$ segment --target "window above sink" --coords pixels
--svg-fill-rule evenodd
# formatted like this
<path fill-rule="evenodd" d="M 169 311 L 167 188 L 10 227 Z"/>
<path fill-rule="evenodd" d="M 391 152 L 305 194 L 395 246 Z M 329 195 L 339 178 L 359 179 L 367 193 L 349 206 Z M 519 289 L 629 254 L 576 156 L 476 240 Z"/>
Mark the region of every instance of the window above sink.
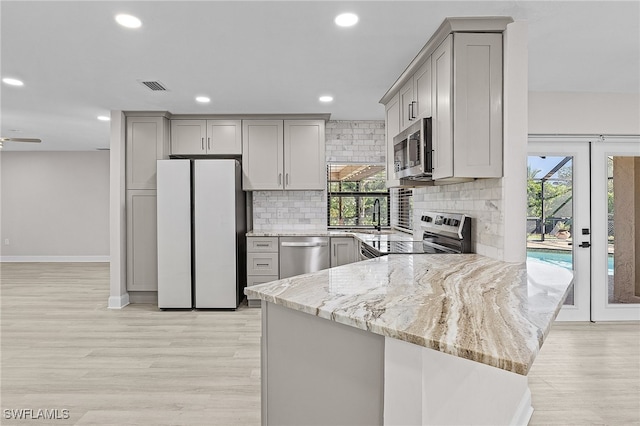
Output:
<path fill-rule="evenodd" d="M 352 230 L 353 232 L 372 231 L 374 226 L 378 224 L 377 217 L 374 222 L 374 203 L 377 198 L 380 202 L 380 226 L 387 229 L 390 225 L 390 201 L 389 190 L 385 187 L 386 175 L 385 164 L 355 163 L 332 163 L 327 165 L 327 224 L 330 229 L 342 228 Z"/>

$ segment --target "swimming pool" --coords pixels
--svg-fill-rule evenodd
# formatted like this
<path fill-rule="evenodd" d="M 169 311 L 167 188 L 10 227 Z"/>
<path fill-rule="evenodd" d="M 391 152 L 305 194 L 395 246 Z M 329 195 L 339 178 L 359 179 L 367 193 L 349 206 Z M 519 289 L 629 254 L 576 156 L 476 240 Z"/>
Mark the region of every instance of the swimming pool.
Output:
<path fill-rule="evenodd" d="M 571 251 L 551 250 L 545 250 L 527 249 L 527 259 L 533 259 L 559 266 L 572 271 L 572 255 Z M 614 264 L 612 255 L 608 255 L 608 270 L 609 275 L 613 275 Z"/>

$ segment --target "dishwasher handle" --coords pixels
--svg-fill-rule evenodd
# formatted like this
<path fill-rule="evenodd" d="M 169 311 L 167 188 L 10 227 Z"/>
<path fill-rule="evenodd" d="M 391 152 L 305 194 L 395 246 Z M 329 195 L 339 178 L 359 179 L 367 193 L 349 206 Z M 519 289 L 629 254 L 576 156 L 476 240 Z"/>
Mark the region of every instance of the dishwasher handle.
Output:
<path fill-rule="evenodd" d="M 326 242 L 281 242 L 281 246 L 284 247 L 324 247 L 328 245 Z"/>

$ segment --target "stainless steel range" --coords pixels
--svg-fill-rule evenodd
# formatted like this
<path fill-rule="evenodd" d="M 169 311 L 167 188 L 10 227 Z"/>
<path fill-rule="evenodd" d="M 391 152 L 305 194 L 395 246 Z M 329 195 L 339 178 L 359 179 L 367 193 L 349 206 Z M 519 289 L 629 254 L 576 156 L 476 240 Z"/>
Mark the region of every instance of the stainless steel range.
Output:
<path fill-rule="evenodd" d="M 464 214 L 448 213 L 424 212 L 421 217 L 421 227 L 423 230 L 423 245 L 424 253 L 434 254 L 441 253 L 471 253 L 471 219 Z"/>
<path fill-rule="evenodd" d="M 375 240 L 360 244 L 360 259 L 367 259 L 392 254 L 429 254 L 452 253 L 471 253 L 471 219 L 464 214 L 452 213 L 423 212 L 420 219 L 420 226 L 423 231 L 423 239 L 418 241 L 391 241 L 385 240 L 379 241 Z"/>

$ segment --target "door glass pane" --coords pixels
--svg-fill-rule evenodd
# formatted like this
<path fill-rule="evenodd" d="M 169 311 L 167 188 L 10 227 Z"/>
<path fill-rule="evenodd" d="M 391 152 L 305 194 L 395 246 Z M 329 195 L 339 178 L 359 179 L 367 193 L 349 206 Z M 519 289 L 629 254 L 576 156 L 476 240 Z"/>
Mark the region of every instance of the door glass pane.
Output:
<path fill-rule="evenodd" d="M 624 303 L 640 303 L 640 239 L 638 227 L 640 226 L 640 156 L 613 156 L 608 158 L 608 174 L 607 178 L 608 206 L 608 302 L 617 304 Z"/>
<path fill-rule="evenodd" d="M 574 271 L 574 265 L 572 229 L 573 217 L 573 156 L 528 156 L 527 203 L 527 259 L 536 261 L 554 264 Z M 572 287 L 564 305 L 574 305 L 574 291 Z"/>

